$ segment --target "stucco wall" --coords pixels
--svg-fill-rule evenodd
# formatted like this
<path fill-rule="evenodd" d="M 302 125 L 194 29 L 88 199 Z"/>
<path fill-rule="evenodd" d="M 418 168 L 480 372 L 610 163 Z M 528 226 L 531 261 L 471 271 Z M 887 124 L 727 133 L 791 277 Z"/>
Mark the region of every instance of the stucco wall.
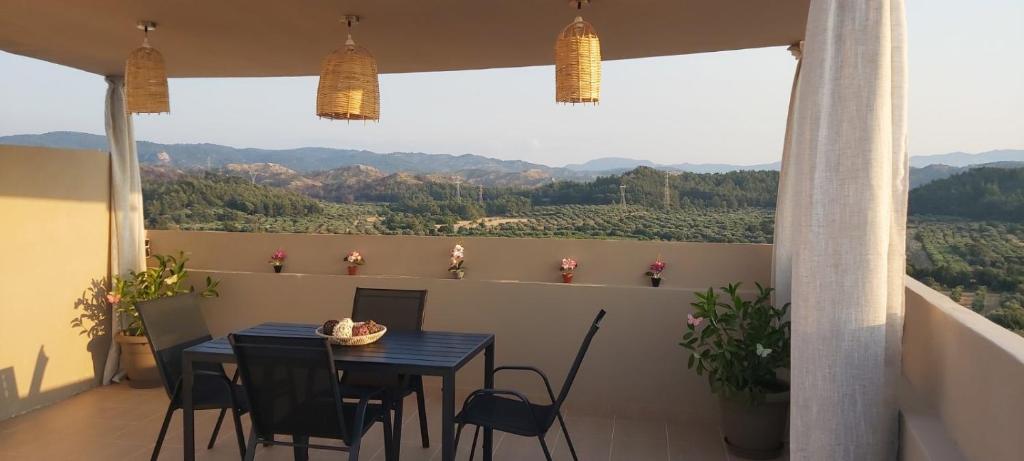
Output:
<path fill-rule="evenodd" d="M 0 145 L 0 287 L 0 420 L 42 405 L 50 404 L 96 384 L 109 341 L 105 335 L 79 335 L 81 329 L 71 326 L 71 321 L 79 316 L 96 317 L 87 290 L 105 277 L 108 268 L 109 194 L 109 156 L 103 152 Z M 105 325 L 99 324 L 93 333 L 106 332 Z M 86 329 L 94 324 L 86 317 Z"/>
<path fill-rule="evenodd" d="M 717 418 L 714 400 L 705 381 L 685 368 L 686 354 L 678 345 L 695 288 L 717 287 L 730 281 L 765 282 L 769 279 L 770 246 L 760 245 L 731 245 L 684 243 L 485 238 L 458 239 L 467 247 L 467 279 L 451 280 L 445 270 L 448 251 L 455 240 L 447 238 L 269 234 L 151 231 L 149 235 L 154 253 L 188 252 L 196 280 L 208 275 L 221 280 L 221 298 L 203 300 L 204 313 L 215 336 L 265 321 L 320 322 L 349 315 L 356 286 L 428 290 L 426 329 L 495 333 L 498 364 L 529 364 L 543 368 L 559 387 L 595 313 L 604 307 L 609 313 L 575 384 L 569 403 L 572 412 L 627 416 L 661 416 L 677 421 L 714 422 Z M 360 273 L 389 275 L 338 276 L 344 269 L 339 257 L 352 248 L 361 250 L 369 261 Z M 582 261 L 577 284 L 558 284 L 557 259 L 568 254 Z M 528 377 L 512 374 L 498 377 L 498 386 L 523 389 L 542 402 L 546 394 Z M 642 273 L 659 252 L 668 264 L 663 287 L 651 288 Z M 482 359 L 477 359 L 459 374 L 456 385 L 463 390 L 481 386 Z M 285 274 L 273 274 L 266 258 L 278 245 L 289 253 Z"/>
<path fill-rule="evenodd" d="M 1024 439 L 1020 435 L 1020 428 L 1024 426 L 1024 400 L 1020 397 L 1024 384 L 1024 339 L 1006 330 L 907 276 L 906 313 L 903 347 L 904 403 L 911 413 L 905 424 L 912 425 L 904 433 L 903 446 L 919 445 L 904 459 L 959 459 L 960 454 L 966 459 L 989 460 L 1024 460 Z M 944 446 L 954 446 L 960 453 L 947 457 L 953 449 L 934 450 Z M 933 442 L 948 439 L 949 444 Z M 931 438 L 932 443 L 917 443 Z"/>

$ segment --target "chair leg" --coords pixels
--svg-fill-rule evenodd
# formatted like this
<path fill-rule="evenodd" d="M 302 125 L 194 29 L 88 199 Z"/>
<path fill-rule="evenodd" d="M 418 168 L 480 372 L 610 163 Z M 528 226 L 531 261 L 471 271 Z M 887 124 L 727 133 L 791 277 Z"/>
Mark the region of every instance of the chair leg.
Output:
<path fill-rule="evenodd" d="M 382 418 L 384 440 L 385 460 L 390 461 L 397 460 L 394 441 L 394 430 L 392 426 L 390 415 L 386 411 Z"/>
<path fill-rule="evenodd" d="M 423 448 L 429 448 L 429 433 L 427 425 L 427 419 L 424 393 L 422 376 L 416 376 L 416 395 L 418 410 L 419 422 L 422 444 Z"/>
<path fill-rule="evenodd" d="M 243 461 L 254 461 L 255 457 L 255 453 L 257 445 L 257 437 L 254 429 L 251 429 L 250 431 L 248 444 L 247 445 L 244 456 Z"/>
<path fill-rule="evenodd" d="M 459 423 L 457 426 L 456 431 L 453 449 L 454 452 L 457 452 L 458 447 L 461 435 L 461 433 L 465 425 L 464 423 Z"/>
<path fill-rule="evenodd" d="M 358 461 L 359 454 L 361 445 L 361 441 L 362 435 L 360 430 L 356 430 L 351 445 L 349 445 L 349 461 Z"/>
<path fill-rule="evenodd" d="M 476 426 L 474 432 L 474 436 L 470 454 L 470 461 L 474 460 L 475 453 L 475 449 L 477 445 L 478 437 L 480 430 L 480 426 Z"/>
<path fill-rule="evenodd" d="M 246 443 L 242 426 L 240 412 L 236 409 L 232 407 L 232 413 L 238 446 L 241 458 L 244 460 L 245 455 L 246 451 Z"/>
<path fill-rule="evenodd" d="M 169 404 L 155 445 L 151 457 L 151 461 L 157 461 L 171 419 L 175 410 L 174 404 Z"/>
<path fill-rule="evenodd" d="M 393 414 L 394 419 L 393 428 L 393 438 L 396 442 L 394 451 L 396 460 L 399 458 L 401 443 L 403 423 L 404 415 L 403 417 L 404 399 L 399 398 L 392 402 L 394 411 Z"/>
<path fill-rule="evenodd" d="M 220 431 L 222 423 L 225 417 L 227 409 L 223 407 L 220 411 L 208 444 L 207 449 L 212 449 L 214 446 Z"/>
<path fill-rule="evenodd" d="M 295 461 L 308 461 L 308 454 L 309 450 L 308 446 L 309 440 L 308 436 L 293 435 L 292 437 L 293 445 L 293 455 Z M 355 460 L 357 458 L 353 457 L 351 459 Z M 305 446 L 298 446 L 301 444 Z"/>
<path fill-rule="evenodd" d="M 559 411 L 557 415 L 560 424 L 566 441 L 569 449 L 574 461 L 578 461 L 578 458 L 565 423 L 563 417 Z"/>
<path fill-rule="evenodd" d="M 552 461 L 552 458 L 543 434 L 539 435 L 538 434 L 538 438 L 546 459 L 548 461 Z"/>

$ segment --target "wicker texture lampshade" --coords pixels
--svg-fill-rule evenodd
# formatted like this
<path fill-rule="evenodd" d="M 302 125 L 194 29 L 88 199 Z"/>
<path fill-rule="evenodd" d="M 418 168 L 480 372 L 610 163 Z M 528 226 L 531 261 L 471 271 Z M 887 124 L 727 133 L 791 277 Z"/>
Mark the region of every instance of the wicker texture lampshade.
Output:
<path fill-rule="evenodd" d="M 126 112 L 131 113 L 169 113 L 169 95 L 165 64 L 161 53 L 149 46 L 148 41 L 130 53 L 126 61 L 125 70 L 125 94 Z"/>
<path fill-rule="evenodd" d="M 592 25 L 578 16 L 574 22 L 563 29 L 556 39 L 555 47 L 556 103 L 598 103 L 600 94 L 601 62 L 600 41 Z"/>
<path fill-rule="evenodd" d="M 342 120 L 379 120 L 379 85 L 376 60 L 366 49 L 357 46 L 350 40 L 346 46 L 331 53 L 323 60 L 317 94 L 317 116 L 324 118 Z"/>

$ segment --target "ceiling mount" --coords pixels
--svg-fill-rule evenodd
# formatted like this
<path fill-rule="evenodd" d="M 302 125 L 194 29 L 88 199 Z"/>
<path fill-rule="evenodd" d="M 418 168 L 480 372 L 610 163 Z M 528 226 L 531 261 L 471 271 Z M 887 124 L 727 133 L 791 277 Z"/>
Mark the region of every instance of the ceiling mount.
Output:
<path fill-rule="evenodd" d="M 342 20 L 343 24 L 345 22 L 350 29 L 354 24 L 355 25 L 359 24 L 361 18 L 357 15 L 345 15 Z"/>
<path fill-rule="evenodd" d="M 149 21 L 140 21 L 136 24 L 138 29 L 148 33 L 148 32 L 156 29 L 157 25 L 155 22 Z"/>
<path fill-rule="evenodd" d="M 583 6 L 588 5 L 590 4 L 590 0 L 569 0 L 569 5 L 574 7 L 578 10 L 582 10 Z"/>

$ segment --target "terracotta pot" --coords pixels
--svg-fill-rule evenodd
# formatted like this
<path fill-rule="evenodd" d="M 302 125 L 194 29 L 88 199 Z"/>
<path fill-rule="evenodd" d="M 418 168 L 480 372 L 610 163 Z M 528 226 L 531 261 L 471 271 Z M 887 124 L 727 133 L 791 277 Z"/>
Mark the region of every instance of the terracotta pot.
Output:
<path fill-rule="evenodd" d="M 572 273 L 563 273 L 562 275 L 563 283 L 572 283 L 573 278 L 574 274 Z"/>
<path fill-rule="evenodd" d="M 348 275 L 352 276 L 357 275 L 358 270 L 358 266 L 352 265 L 351 265 L 347 267 Z"/>
<path fill-rule="evenodd" d="M 152 388 L 161 386 L 160 377 L 150 345 L 146 336 L 133 336 L 120 334 L 115 338 L 121 347 L 121 362 L 126 370 L 129 385 L 133 388 Z"/>
<path fill-rule="evenodd" d="M 273 266 L 275 274 L 276 273 L 281 273 L 283 269 L 283 265 L 275 265 Z"/>
<path fill-rule="evenodd" d="M 780 383 L 780 388 L 786 390 L 768 395 L 763 403 L 753 405 L 741 399 L 730 399 L 719 396 L 722 425 L 727 450 L 734 455 L 749 459 L 773 459 L 779 457 L 784 449 L 788 416 L 789 400 L 788 383 Z"/>
<path fill-rule="evenodd" d="M 652 287 L 659 287 L 661 283 L 662 279 L 660 277 L 656 278 L 655 277 L 651 277 L 650 279 Z"/>

